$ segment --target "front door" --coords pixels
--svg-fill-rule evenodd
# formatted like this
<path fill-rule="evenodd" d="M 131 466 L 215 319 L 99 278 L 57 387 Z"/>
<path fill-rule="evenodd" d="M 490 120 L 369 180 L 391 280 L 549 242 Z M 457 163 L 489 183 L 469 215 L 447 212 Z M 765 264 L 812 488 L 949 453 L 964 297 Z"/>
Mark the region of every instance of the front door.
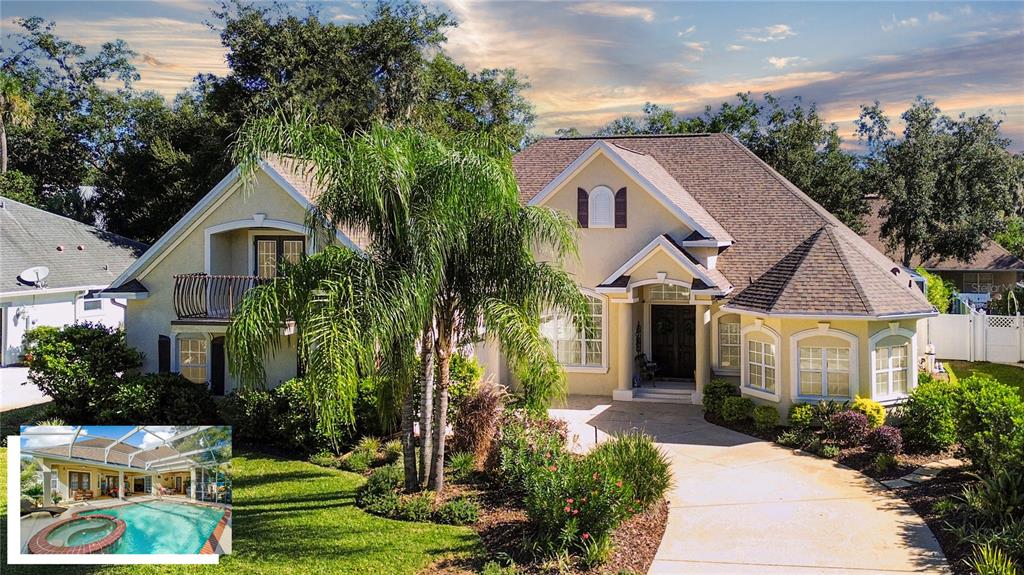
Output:
<path fill-rule="evenodd" d="M 652 326 L 651 330 L 652 360 L 658 365 L 658 377 L 673 379 L 693 379 L 695 370 L 695 307 L 687 305 L 654 305 L 651 310 Z"/>
<path fill-rule="evenodd" d="M 211 352 L 211 370 L 210 379 L 211 391 L 213 395 L 220 396 L 224 395 L 225 389 L 225 337 L 216 337 L 212 339 Z"/>

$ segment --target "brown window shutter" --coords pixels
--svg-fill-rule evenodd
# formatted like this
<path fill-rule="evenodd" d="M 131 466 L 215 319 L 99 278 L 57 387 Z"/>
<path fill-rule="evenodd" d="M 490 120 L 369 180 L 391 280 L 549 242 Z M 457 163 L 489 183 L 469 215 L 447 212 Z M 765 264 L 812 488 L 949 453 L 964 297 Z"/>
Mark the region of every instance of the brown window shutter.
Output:
<path fill-rule="evenodd" d="M 581 228 L 587 228 L 589 219 L 589 194 L 584 188 L 578 188 L 577 205 L 577 217 L 578 223 Z"/>
<path fill-rule="evenodd" d="M 627 228 L 627 189 L 623 186 L 615 195 L 615 228 Z"/>

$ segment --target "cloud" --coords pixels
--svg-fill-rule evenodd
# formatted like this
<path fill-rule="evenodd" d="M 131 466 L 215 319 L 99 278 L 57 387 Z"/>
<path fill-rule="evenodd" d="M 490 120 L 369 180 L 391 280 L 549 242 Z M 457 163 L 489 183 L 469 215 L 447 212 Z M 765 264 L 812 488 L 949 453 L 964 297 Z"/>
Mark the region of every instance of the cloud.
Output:
<path fill-rule="evenodd" d="M 147 449 L 162 444 L 164 440 L 175 435 L 176 429 L 171 426 L 146 426 L 147 433 L 142 433 L 142 440 L 139 446 L 143 449 Z"/>
<path fill-rule="evenodd" d="M 67 433 L 74 433 L 77 426 L 28 426 L 22 429 L 23 434 L 28 431 L 39 432 L 53 432 L 62 433 L 65 435 L 52 435 L 26 436 L 22 435 L 21 440 L 21 449 L 31 449 L 49 447 L 70 444 L 74 436 Z M 87 428 L 82 428 L 81 433 L 84 435 L 88 433 Z"/>
<path fill-rule="evenodd" d="M 684 44 L 687 48 L 696 52 L 701 53 L 705 52 L 707 45 L 710 43 L 706 41 L 699 42 L 693 41 L 695 42 L 685 42 Z"/>
<path fill-rule="evenodd" d="M 881 25 L 881 29 L 886 32 L 890 32 L 897 28 L 902 28 L 917 27 L 920 23 L 918 18 L 914 17 L 898 20 L 893 13 L 890 23 Z"/>
<path fill-rule="evenodd" d="M 801 64 L 807 62 L 807 58 L 795 56 L 785 57 L 778 57 L 772 56 L 767 59 L 768 63 L 778 69 L 782 69 L 787 67 Z"/>
<path fill-rule="evenodd" d="M 677 34 L 680 37 L 684 37 L 689 35 L 695 32 L 697 28 L 695 24 L 690 26 L 686 30 L 682 31 Z"/>
<path fill-rule="evenodd" d="M 971 6 L 969 5 L 965 5 L 960 8 L 959 8 L 958 12 L 963 15 L 968 16 L 972 14 L 973 10 Z"/>
<path fill-rule="evenodd" d="M 620 18 L 639 18 L 646 22 L 653 22 L 655 15 L 654 11 L 650 8 L 638 6 L 621 4 L 614 4 L 595 2 L 586 2 L 572 5 L 567 8 L 570 12 L 581 14 Z"/>
<path fill-rule="evenodd" d="M 742 40 L 757 42 L 771 42 L 783 40 L 796 35 L 790 26 L 785 24 L 777 24 L 764 27 L 744 29 L 739 30 Z"/>
<path fill-rule="evenodd" d="M 746 46 L 738 44 L 732 44 L 727 46 L 726 50 L 732 52 L 738 51 L 742 51 L 746 49 Z"/>
<path fill-rule="evenodd" d="M 928 14 L 927 17 L 928 22 L 933 22 L 931 23 L 947 21 L 951 19 L 949 16 L 941 12 L 933 11 Z"/>

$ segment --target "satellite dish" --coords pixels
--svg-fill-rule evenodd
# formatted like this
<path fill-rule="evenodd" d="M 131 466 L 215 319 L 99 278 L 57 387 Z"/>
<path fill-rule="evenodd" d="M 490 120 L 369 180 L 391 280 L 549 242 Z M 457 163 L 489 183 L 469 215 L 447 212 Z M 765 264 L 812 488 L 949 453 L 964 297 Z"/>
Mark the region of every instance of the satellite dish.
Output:
<path fill-rule="evenodd" d="M 19 279 L 24 283 L 42 288 L 45 284 L 45 280 L 49 274 L 49 268 L 44 266 L 34 266 L 22 271 L 19 275 Z"/>

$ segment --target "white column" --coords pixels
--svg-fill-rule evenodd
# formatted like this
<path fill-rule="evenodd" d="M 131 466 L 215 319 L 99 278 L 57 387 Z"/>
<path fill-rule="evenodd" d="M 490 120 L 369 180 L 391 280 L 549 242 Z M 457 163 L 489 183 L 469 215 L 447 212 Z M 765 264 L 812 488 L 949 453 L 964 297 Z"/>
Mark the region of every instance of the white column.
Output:
<path fill-rule="evenodd" d="M 693 395 L 693 401 L 696 405 L 702 402 L 704 386 L 710 382 L 711 346 L 715 344 L 711 340 L 711 308 L 709 304 L 697 304 L 696 309 L 696 334 L 695 350 L 696 354 L 695 377 L 696 391 Z"/>
<path fill-rule="evenodd" d="M 613 393 L 613 400 L 631 400 L 633 395 L 632 388 L 633 369 L 635 352 L 634 345 L 633 303 L 624 303 L 615 302 L 618 318 L 616 332 L 618 347 L 615 351 L 617 360 L 617 388 Z"/>
<path fill-rule="evenodd" d="M 52 496 L 51 483 L 53 471 L 43 471 L 42 476 L 43 491 L 42 504 L 44 507 L 52 505 Z"/>
<path fill-rule="evenodd" d="M 196 482 L 196 473 L 195 468 L 190 468 L 190 479 L 189 498 L 195 500 Z"/>
<path fill-rule="evenodd" d="M 118 498 L 123 500 L 125 495 L 125 479 L 123 470 L 118 470 Z"/>

